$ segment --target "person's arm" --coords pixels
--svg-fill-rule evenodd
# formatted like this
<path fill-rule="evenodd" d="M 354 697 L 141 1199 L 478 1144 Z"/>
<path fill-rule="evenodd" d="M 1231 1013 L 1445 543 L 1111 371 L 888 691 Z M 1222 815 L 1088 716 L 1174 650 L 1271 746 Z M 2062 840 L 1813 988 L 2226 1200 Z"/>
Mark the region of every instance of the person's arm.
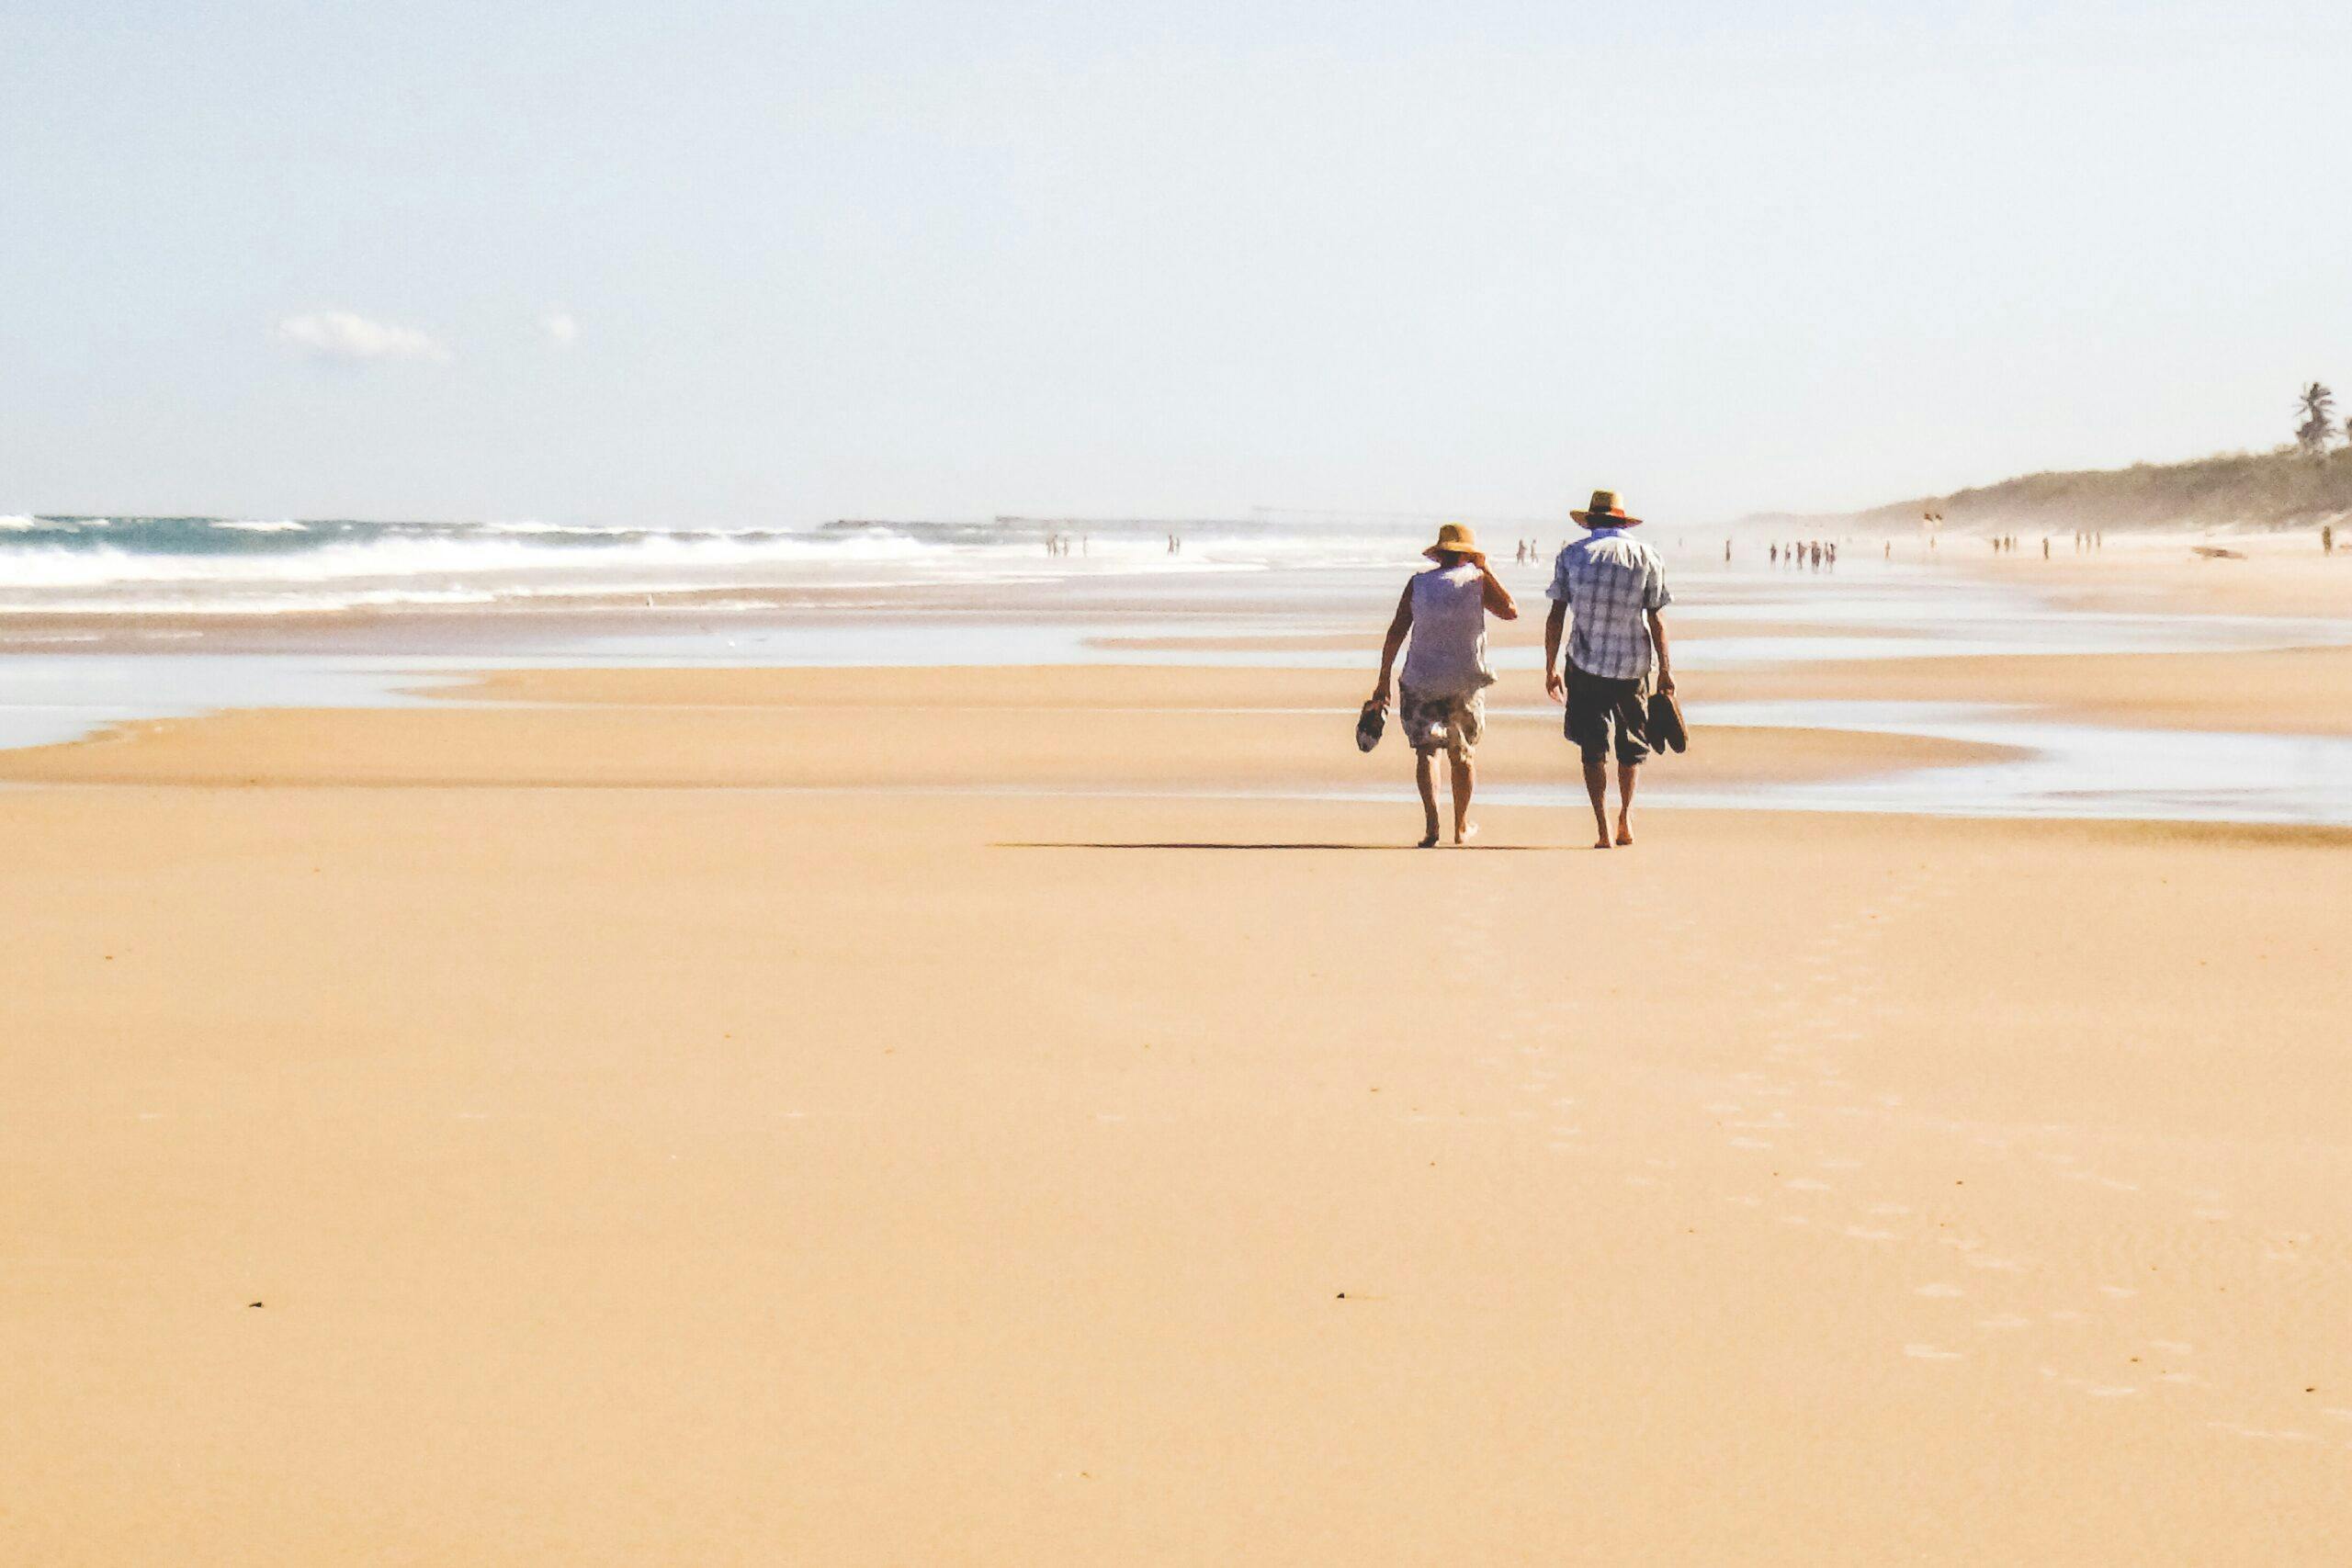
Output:
<path fill-rule="evenodd" d="M 1518 613 L 1515 602 L 1486 559 L 1480 558 L 1479 562 L 1482 578 L 1482 600 L 1485 609 L 1498 618 L 1506 621 L 1516 620 Z"/>
<path fill-rule="evenodd" d="M 1645 609 L 1647 626 L 1655 650 L 1659 692 L 1670 694 L 1676 690 L 1671 670 L 1669 646 L 1661 613 L 1673 597 L 1665 581 L 1662 566 L 1653 552 L 1648 561 L 1648 576 L 1645 594 Z"/>
<path fill-rule="evenodd" d="M 1412 589 L 1409 582 L 1400 597 L 1395 616 L 1387 631 L 1383 649 L 1381 663 L 1373 699 L 1385 709 L 1391 699 L 1393 667 L 1412 624 Z"/>
<path fill-rule="evenodd" d="M 1566 687 L 1560 665 L 1560 649 L 1569 604 L 1564 600 L 1554 600 L 1546 620 L 1544 642 L 1545 647 L 1544 688 L 1547 696 L 1556 701 L 1565 700 Z"/>

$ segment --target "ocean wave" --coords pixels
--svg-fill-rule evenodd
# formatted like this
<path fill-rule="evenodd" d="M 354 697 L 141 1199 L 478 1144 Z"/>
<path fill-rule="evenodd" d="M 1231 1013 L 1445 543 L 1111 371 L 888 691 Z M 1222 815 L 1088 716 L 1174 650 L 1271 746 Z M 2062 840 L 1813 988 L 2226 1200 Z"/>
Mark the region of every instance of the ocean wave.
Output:
<path fill-rule="evenodd" d="M 814 529 L 574 524 L 526 518 L 465 523 L 159 516 L 89 519 L 25 516 L 0 532 L 0 617 L 281 615 L 433 606 L 636 604 L 648 594 L 898 592 L 943 585 L 1048 581 L 1088 577 L 1261 571 L 1297 564 L 1348 564 L 1396 553 L 1386 546 L 1351 539 L 1292 537 L 1280 531 L 1202 525 L 1180 557 L 1164 552 L 1166 533 L 1156 525 L 1058 525 L 1074 547 L 1065 556 L 1046 557 L 1044 534 L 1032 525 L 860 522 Z"/>
<path fill-rule="evenodd" d="M 252 585 L 353 583 L 431 577 L 456 579 L 553 574 L 580 580 L 658 567 L 708 570 L 812 562 L 906 559 L 923 554 L 923 547 L 899 537 L 867 537 L 833 543 L 807 536 L 758 537 L 648 536 L 595 546 L 551 546 L 518 536 L 441 534 L 387 536 L 303 549 L 207 554 L 130 549 L 111 543 L 71 548 L 54 545 L 0 547 L 0 580 L 14 589 L 80 589 L 160 584 Z"/>

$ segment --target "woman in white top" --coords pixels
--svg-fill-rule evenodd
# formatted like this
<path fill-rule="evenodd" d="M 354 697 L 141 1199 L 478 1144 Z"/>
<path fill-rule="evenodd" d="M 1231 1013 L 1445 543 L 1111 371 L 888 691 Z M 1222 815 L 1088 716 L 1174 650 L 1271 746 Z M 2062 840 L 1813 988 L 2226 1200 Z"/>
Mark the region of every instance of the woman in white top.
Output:
<path fill-rule="evenodd" d="M 1426 818 L 1421 848 L 1435 847 L 1441 835 L 1433 770 L 1434 753 L 1442 749 L 1450 757 L 1454 842 L 1459 845 L 1477 831 L 1468 817 L 1475 781 L 1475 749 L 1484 732 L 1484 689 L 1496 680 L 1487 659 L 1486 615 L 1515 620 L 1517 605 L 1489 568 L 1468 526 L 1449 522 L 1441 527 L 1438 542 L 1424 552 L 1435 564 L 1408 581 L 1385 639 L 1373 701 L 1385 710 L 1390 703 L 1392 670 L 1409 635 L 1397 705 L 1400 723 L 1416 755 L 1417 782 Z"/>

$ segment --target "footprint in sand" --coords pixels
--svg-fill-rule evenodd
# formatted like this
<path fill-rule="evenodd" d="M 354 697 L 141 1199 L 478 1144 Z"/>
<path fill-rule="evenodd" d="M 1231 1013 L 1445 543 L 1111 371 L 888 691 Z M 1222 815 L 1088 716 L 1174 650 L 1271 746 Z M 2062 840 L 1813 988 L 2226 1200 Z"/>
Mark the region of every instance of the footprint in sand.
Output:
<path fill-rule="evenodd" d="M 1943 1299 L 1960 1298 L 1965 1293 L 1961 1287 L 1946 1282 L 1933 1282 L 1915 1288 L 1914 1293 L 1925 1297 Z"/>
<path fill-rule="evenodd" d="M 2004 1314 L 1978 1320 L 1977 1326 L 1987 1331 L 2003 1332 L 2020 1330 L 2031 1326 L 2031 1320 L 2018 1314 Z"/>
<path fill-rule="evenodd" d="M 2136 1288 L 2108 1284 L 2101 1284 L 2098 1289 L 2102 1294 L 2114 1299 L 2123 1299 L 2136 1296 L 2139 1292 Z"/>
<path fill-rule="evenodd" d="M 1909 1205 L 1896 1202 L 1883 1202 L 1868 1206 L 1866 1212 L 1871 1215 L 1890 1217 L 1907 1215 L 1914 1212 Z"/>
<path fill-rule="evenodd" d="M 1905 1357 L 1917 1359 L 1944 1361 L 1962 1359 L 1964 1352 L 1947 1348 L 1930 1343 L 1913 1343 L 1905 1345 L 1903 1352 Z"/>
<path fill-rule="evenodd" d="M 1743 1136 L 1727 1140 L 1730 1147 L 1747 1150 L 1760 1151 L 1770 1150 L 1776 1146 L 1770 1142 L 1751 1137 Z"/>

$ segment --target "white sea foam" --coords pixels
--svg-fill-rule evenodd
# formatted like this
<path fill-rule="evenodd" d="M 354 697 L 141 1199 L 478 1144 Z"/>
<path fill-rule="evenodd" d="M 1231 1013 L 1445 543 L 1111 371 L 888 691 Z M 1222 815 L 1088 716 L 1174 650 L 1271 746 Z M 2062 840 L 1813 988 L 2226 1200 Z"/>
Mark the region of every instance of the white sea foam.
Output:
<path fill-rule="evenodd" d="M 900 537 L 861 537 L 837 544 L 808 537 L 769 536 L 739 541 L 718 536 L 685 537 L 658 535 L 595 547 L 548 547 L 514 536 L 441 534 L 382 536 L 365 541 L 324 545 L 313 549 L 257 554 L 192 554 L 139 551 L 108 545 L 85 548 L 31 547 L 9 550 L 0 571 L 12 588 L 53 589 L 152 584 L 302 584 L 379 581 L 419 577 L 558 573 L 577 579 L 609 572 L 630 573 L 653 565 L 719 569 L 764 563 L 903 558 L 919 554 L 924 547 Z"/>
<path fill-rule="evenodd" d="M 286 520 L 215 520 L 209 525 L 214 529 L 223 531 L 271 534 L 281 533 L 309 533 L 308 525 L 299 521 Z"/>
<path fill-rule="evenodd" d="M 617 537 L 658 533 L 662 531 L 636 525 L 588 525 L 555 523 L 526 519 L 507 521 L 487 521 L 473 526 L 483 534 L 526 536 L 543 536 L 589 537 Z"/>

